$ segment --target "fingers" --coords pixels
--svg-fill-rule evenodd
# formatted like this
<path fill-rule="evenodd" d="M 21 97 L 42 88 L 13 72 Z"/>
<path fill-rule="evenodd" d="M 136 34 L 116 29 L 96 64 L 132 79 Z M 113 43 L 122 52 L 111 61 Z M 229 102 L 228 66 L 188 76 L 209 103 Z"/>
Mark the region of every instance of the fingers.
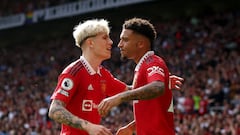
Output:
<path fill-rule="evenodd" d="M 90 134 L 88 135 L 113 135 L 111 132 L 111 130 L 101 125 L 91 124 L 87 129 L 86 131 Z"/>
<path fill-rule="evenodd" d="M 103 135 L 114 135 L 112 134 L 110 129 L 104 128 L 103 131 Z"/>
<path fill-rule="evenodd" d="M 183 82 L 185 80 L 183 78 L 175 76 L 177 77 L 175 78 L 179 81 Z"/>
<path fill-rule="evenodd" d="M 185 80 L 181 77 L 179 77 L 175 75 L 171 75 L 170 77 L 171 79 L 183 82 Z"/>
<path fill-rule="evenodd" d="M 102 101 L 98 106 L 98 111 L 101 116 L 105 116 L 105 114 L 104 111 L 105 113 L 104 107 L 105 109 L 104 104 L 104 102 Z"/>
<path fill-rule="evenodd" d="M 182 77 L 179 77 L 175 75 L 171 75 L 170 78 L 169 84 L 169 88 L 173 90 L 181 90 L 182 84 L 184 80 Z"/>
<path fill-rule="evenodd" d="M 105 100 L 103 100 L 98 106 L 98 111 L 101 116 L 106 116 L 108 114 L 109 110 L 107 106 L 107 104 Z"/>
<path fill-rule="evenodd" d="M 106 116 L 112 108 L 113 107 L 119 105 L 121 103 L 120 96 L 116 95 L 114 95 L 114 96 L 106 98 L 107 99 L 102 100 L 100 104 L 98 106 L 98 110 L 100 115 L 102 116 Z"/>
<path fill-rule="evenodd" d="M 111 132 L 111 130 L 106 128 L 102 126 L 99 131 L 96 131 L 90 135 L 113 135 Z"/>
<path fill-rule="evenodd" d="M 175 85 L 180 86 L 182 85 L 182 82 L 178 81 L 176 81 Z"/>
<path fill-rule="evenodd" d="M 178 81 L 176 81 L 175 84 L 174 88 L 177 90 L 180 90 L 181 88 L 182 82 Z"/>

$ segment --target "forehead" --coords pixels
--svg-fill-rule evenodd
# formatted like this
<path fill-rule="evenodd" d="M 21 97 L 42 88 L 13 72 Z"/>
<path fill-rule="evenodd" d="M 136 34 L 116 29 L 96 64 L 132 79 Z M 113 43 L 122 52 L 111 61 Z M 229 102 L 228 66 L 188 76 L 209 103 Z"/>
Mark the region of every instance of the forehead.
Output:
<path fill-rule="evenodd" d="M 144 36 L 138 33 L 133 30 L 129 29 L 123 29 L 120 35 L 120 38 L 130 39 L 134 39 L 135 40 L 145 38 Z"/>
<path fill-rule="evenodd" d="M 99 34 L 98 32 L 96 36 L 108 36 L 109 34 L 105 32 L 99 32 Z"/>
<path fill-rule="evenodd" d="M 120 35 L 120 37 L 128 37 L 132 36 L 133 32 L 133 30 L 127 29 L 122 29 L 122 31 Z"/>

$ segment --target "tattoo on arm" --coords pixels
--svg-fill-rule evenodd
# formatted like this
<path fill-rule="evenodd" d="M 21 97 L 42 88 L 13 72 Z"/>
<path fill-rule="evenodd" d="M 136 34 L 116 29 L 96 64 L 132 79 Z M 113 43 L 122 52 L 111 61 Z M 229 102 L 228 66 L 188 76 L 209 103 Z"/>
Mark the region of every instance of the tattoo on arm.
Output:
<path fill-rule="evenodd" d="M 53 100 L 52 104 L 51 104 L 49 112 L 49 116 L 56 121 L 63 124 L 69 125 L 69 126 L 81 129 L 83 129 L 83 124 L 86 125 L 88 124 L 88 121 L 81 119 L 74 115 L 70 112 L 67 109 L 66 111 L 65 105 L 66 107 L 65 103 L 59 100 Z"/>
<path fill-rule="evenodd" d="M 164 84 L 165 83 L 161 82 L 156 81 L 158 82 L 153 82 L 144 86 L 140 87 L 139 88 L 128 91 L 125 92 L 120 94 L 121 98 L 122 101 L 139 100 L 145 100 L 154 98 L 159 96 L 163 94 L 164 90 L 165 86 L 164 88 Z"/>

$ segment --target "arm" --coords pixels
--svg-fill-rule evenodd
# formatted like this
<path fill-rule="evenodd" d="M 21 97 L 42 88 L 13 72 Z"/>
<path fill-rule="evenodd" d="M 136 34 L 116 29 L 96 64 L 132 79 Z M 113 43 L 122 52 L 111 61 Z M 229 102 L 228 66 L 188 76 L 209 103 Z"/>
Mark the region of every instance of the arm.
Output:
<path fill-rule="evenodd" d="M 159 81 L 155 81 L 153 82 L 138 88 L 134 89 L 130 91 L 128 91 L 115 95 L 117 99 L 118 97 L 120 101 L 120 103 L 129 101 L 134 100 L 142 100 L 151 99 L 159 96 L 163 94 L 165 87 L 164 88 L 164 83 Z"/>
<path fill-rule="evenodd" d="M 105 116 L 109 112 L 111 108 L 120 104 L 120 103 L 129 101 L 134 100 L 143 100 L 152 99 L 157 97 L 163 94 L 164 92 L 165 87 L 163 82 L 157 81 L 155 81 L 148 84 L 138 88 L 134 89 L 130 91 L 126 91 L 115 95 L 111 97 L 105 99 L 99 104 L 98 108 L 100 115 Z"/>
<path fill-rule="evenodd" d="M 117 135 L 132 135 L 135 130 L 135 120 L 131 122 L 127 125 L 123 127 L 122 127 L 119 129 L 118 130 L 116 134 Z"/>
<path fill-rule="evenodd" d="M 59 100 L 53 100 L 50 106 L 48 116 L 49 114 L 49 117 L 58 122 L 63 124 L 68 125 L 72 127 L 87 131 L 90 135 L 94 135 L 97 134 L 102 133 L 102 135 L 112 135 L 110 131 L 104 127 L 103 126 L 94 124 L 86 120 L 80 118 L 74 115 L 65 108 L 65 106 L 66 106 L 64 102 Z"/>
<path fill-rule="evenodd" d="M 53 100 L 50 106 L 48 116 L 49 114 L 49 117 L 58 122 L 63 124 L 71 126 L 76 128 L 81 129 L 83 130 L 89 123 L 89 122 L 79 118 L 74 115 L 67 110 L 65 108 L 65 103 L 59 100 Z"/>

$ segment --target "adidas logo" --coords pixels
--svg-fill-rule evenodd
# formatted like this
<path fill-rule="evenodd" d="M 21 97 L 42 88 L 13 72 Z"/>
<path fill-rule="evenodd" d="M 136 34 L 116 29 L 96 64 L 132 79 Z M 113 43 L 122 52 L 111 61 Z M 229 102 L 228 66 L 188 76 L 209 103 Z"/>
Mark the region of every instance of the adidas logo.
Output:
<path fill-rule="evenodd" d="M 89 83 L 88 90 L 93 90 L 93 87 L 91 83 L 90 85 Z"/>

